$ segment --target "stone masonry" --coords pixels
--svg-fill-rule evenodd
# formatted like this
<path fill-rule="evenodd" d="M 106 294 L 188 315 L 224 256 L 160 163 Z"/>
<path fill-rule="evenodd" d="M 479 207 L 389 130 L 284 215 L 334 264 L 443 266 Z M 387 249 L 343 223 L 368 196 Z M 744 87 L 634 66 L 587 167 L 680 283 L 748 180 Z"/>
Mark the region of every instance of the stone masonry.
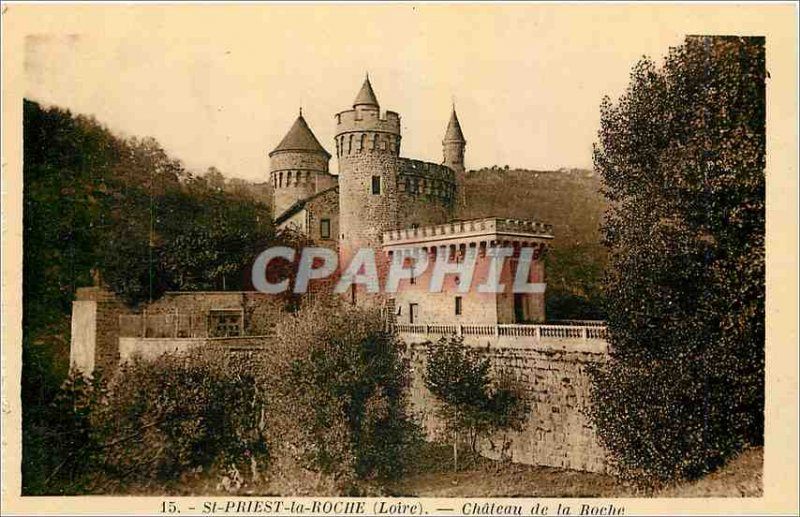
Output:
<path fill-rule="evenodd" d="M 594 472 L 606 472 L 606 453 L 598 441 L 596 433 L 587 413 L 589 407 L 591 381 L 586 369 L 591 365 L 605 361 L 607 357 L 604 347 L 593 350 L 585 348 L 573 351 L 559 347 L 551 347 L 545 344 L 534 344 L 529 340 L 524 344 L 513 346 L 493 346 L 481 347 L 482 351 L 490 357 L 494 371 L 504 370 L 519 381 L 529 397 L 530 412 L 523 430 L 519 432 L 499 433 L 479 442 L 479 450 L 481 454 L 494 459 L 506 458 L 514 462 Z M 415 412 L 422 417 L 423 424 L 429 437 L 435 437 L 443 425 L 436 415 L 438 403 L 423 384 L 427 352 L 424 344 L 414 343 L 406 349 L 412 370 L 411 404 Z M 508 449 L 502 453 L 503 441 L 508 442 Z"/>

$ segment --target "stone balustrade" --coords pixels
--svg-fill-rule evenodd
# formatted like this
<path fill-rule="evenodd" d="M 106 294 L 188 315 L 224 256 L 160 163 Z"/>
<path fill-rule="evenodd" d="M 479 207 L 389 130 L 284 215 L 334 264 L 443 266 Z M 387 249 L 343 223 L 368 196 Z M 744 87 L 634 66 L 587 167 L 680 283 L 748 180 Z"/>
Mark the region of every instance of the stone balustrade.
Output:
<path fill-rule="evenodd" d="M 440 324 L 436 323 L 424 324 L 407 324 L 399 323 L 394 325 L 395 330 L 401 334 L 477 336 L 494 337 L 518 337 L 533 338 L 536 342 L 545 339 L 570 340 L 607 340 L 607 327 L 603 325 L 586 325 L 510 324 L 489 325 L 483 324 Z"/>

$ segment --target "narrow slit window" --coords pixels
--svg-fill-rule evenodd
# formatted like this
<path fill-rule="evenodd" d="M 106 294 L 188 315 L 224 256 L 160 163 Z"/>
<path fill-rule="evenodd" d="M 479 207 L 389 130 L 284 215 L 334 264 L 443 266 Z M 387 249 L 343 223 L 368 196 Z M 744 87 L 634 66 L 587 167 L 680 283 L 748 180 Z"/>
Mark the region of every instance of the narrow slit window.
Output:
<path fill-rule="evenodd" d="M 458 316 L 462 315 L 462 308 L 463 310 L 462 304 L 463 304 L 461 296 L 457 296 L 456 298 L 455 296 L 455 315 Z"/>
<path fill-rule="evenodd" d="M 380 176 L 372 176 L 372 194 L 375 195 L 380 195 L 381 193 L 381 180 Z"/>
<path fill-rule="evenodd" d="M 331 236 L 330 219 L 321 219 L 320 224 L 320 234 L 321 238 L 325 239 L 329 239 Z"/>

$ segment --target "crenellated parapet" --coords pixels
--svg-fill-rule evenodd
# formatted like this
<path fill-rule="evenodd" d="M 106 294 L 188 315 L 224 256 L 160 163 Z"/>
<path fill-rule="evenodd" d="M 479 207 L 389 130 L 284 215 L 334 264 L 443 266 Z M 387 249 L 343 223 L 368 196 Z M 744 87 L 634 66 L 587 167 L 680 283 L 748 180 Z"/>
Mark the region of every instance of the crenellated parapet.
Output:
<path fill-rule="evenodd" d="M 398 156 L 400 152 L 401 132 L 399 113 L 391 111 L 381 112 L 379 108 L 358 106 L 354 109 L 341 112 L 336 115 L 336 152 L 338 157 L 364 153 L 384 153 Z"/>
<path fill-rule="evenodd" d="M 453 199 L 457 188 L 455 174 L 453 170 L 444 165 L 400 157 L 398 175 L 398 191 L 415 196 L 429 196 L 447 201 Z"/>
<path fill-rule="evenodd" d="M 383 246 L 410 244 L 429 239 L 469 239 L 489 235 L 526 238 L 536 240 L 542 239 L 549 240 L 553 238 L 552 231 L 552 225 L 533 221 L 516 219 L 491 217 L 480 219 L 461 221 L 456 221 L 444 224 L 392 230 L 383 233 Z"/>

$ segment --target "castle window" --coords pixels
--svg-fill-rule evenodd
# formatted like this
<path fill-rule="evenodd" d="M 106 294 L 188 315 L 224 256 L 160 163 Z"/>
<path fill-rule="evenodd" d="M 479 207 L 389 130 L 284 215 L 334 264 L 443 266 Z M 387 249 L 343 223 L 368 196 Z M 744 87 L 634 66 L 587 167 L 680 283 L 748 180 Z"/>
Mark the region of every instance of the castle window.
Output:
<path fill-rule="evenodd" d="M 321 219 L 320 224 L 320 234 L 321 238 L 325 239 L 329 239 L 331 237 L 330 224 L 330 219 Z"/>
<path fill-rule="evenodd" d="M 462 311 L 463 307 L 461 306 L 463 305 L 461 296 L 456 296 L 455 299 L 455 315 L 458 316 L 462 315 Z"/>
<path fill-rule="evenodd" d="M 381 193 L 381 180 L 380 176 L 372 176 L 372 194 L 375 195 L 380 195 Z"/>
<path fill-rule="evenodd" d="M 348 154 L 351 154 L 353 149 L 353 135 L 351 135 L 349 136 L 348 149 Z"/>
<path fill-rule="evenodd" d="M 363 152 L 365 151 L 366 143 L 366 135 L 364 134 L 362 134 L 360 140 L 360 147 L 359 152 Z"/>
<path fill-rule="evenodd" d="M 372 150 L 374 151 L 378 151 L 379 146 L 378 141 L 378 134 L 374 135 Z"/>
<path fill-rule="evenodd" d="M 240 309 L 212 309 L 208 314 L 209 322 L 208 329 L 209 337 L 231 337 L 243 335 L 243 311 Z"/>
<path fill-rule="evenodd" d="M 283 172 L 279 173 L 278 187 L 282 187 L 283 185 Z"/>

